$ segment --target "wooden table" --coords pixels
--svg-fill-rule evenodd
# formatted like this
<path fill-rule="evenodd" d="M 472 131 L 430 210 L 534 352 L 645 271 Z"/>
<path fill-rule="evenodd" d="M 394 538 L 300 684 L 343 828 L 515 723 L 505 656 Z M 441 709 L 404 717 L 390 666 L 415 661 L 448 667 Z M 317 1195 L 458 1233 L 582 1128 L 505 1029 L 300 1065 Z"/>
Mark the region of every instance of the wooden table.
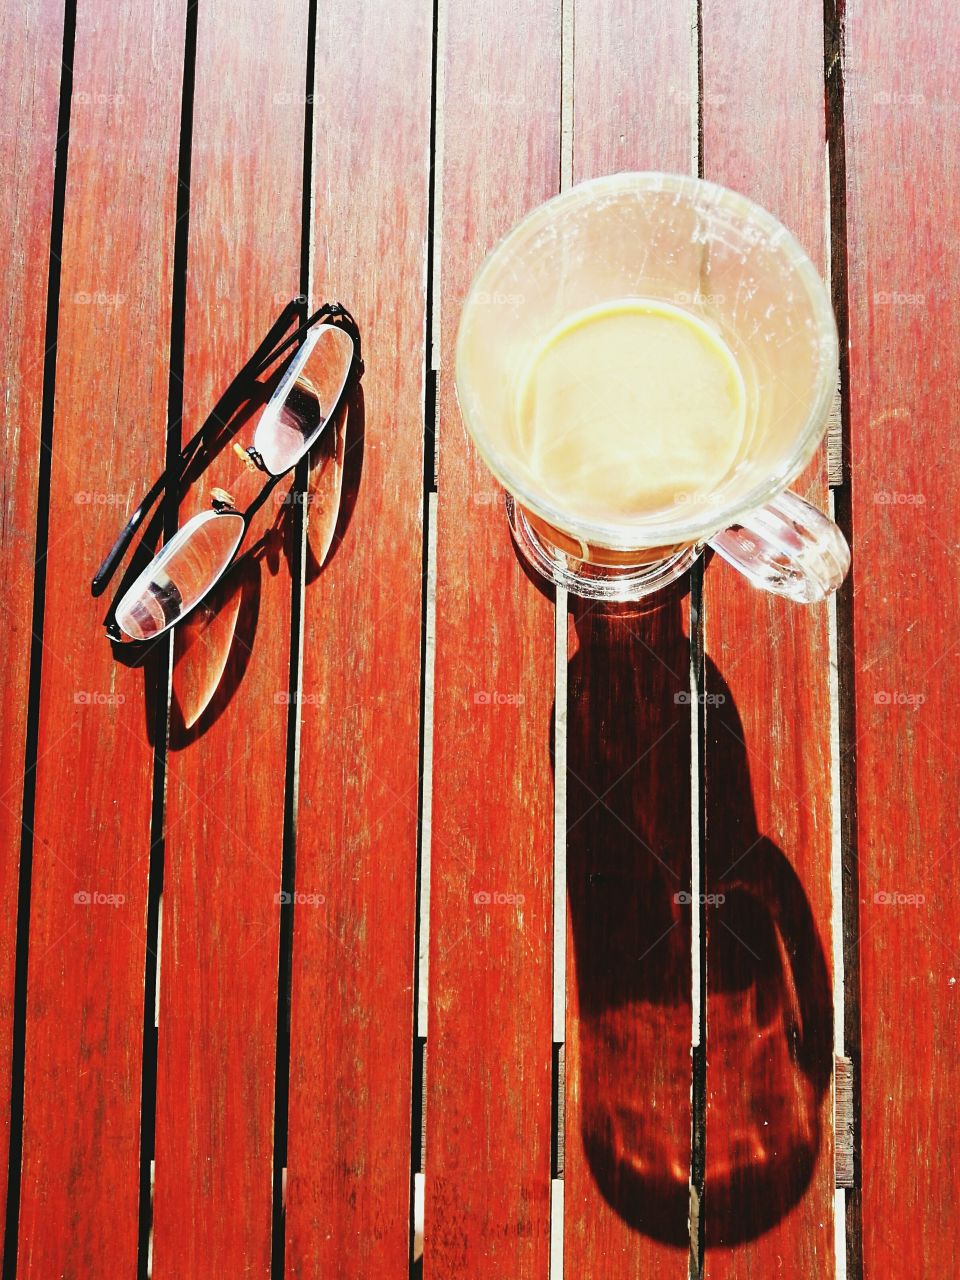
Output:
<path fill-rule="evenodd" d="M 19 0 L 0 16 L 2 157 L 4 715 L 0 721 L 0 1113 L 4 1117 L 5 1277 L 288 1277 L 620 1280 L 627 1277 L 946 1277 L 955 1268 L 960 1007 L 955 776 L 960 752 L 956 469 L 960 380 L 957 18 L 947 5 L 827 0 L 711 0 L 384 0 L 100 1 Z M 803 609 L 756 593 L 718 561 L 648 611 L 579 608 L 528 579 L 514 555 L 493 483 L 465 440 L 453 394 L 452 343 L 466 285 L 488 246 L 524 212 L 569 183 L 622 168 L 699 172 L 760 200 L 796 232 L 832 284 L 845 354 L 835 456 L 820 455 L 798 487 L 835 510 L 854 547 L 854 573 L 834 605 Z M 338 439 L 298 480 L 297 500 L 271 507 L 206 623 L 131 668 L 111 653 L 89 578 L 135 500 L 196 429 L 284 304 L 293 296 L 346 302 L 362 328 L 367 370 Z M 834 1055 L 853 1063 L 853 1188 L 836 1191 L 834 1102 Z M 172 493 L 159 510 L 169 532 L 216 482 L 216 462 L 179 507 Z"/>

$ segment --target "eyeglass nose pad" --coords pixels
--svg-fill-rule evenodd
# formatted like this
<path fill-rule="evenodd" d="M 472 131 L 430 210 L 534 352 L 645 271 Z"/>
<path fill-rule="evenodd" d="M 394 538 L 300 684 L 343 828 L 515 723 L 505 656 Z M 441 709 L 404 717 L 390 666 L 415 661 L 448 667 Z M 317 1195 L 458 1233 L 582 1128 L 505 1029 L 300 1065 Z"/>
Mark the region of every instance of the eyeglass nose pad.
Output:
<path fill-rule="evenodd" d="M 228 492 L 221 488 L 214 488 L 210 490 L 211 504 L 214 510 L 218 512 L 225 511 L 230 511 L 232 512 L 236 510 L 233 496 Z"/>

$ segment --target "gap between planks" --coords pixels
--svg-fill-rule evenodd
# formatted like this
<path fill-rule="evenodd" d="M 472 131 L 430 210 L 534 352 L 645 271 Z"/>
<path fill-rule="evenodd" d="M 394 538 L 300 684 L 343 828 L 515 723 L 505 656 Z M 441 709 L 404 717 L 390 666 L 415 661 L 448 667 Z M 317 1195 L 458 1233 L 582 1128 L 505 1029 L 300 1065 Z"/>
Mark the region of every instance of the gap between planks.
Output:
<path fill-rule="evenodd" d="M 705 924 L 705 906 L 700 903 L 703 885 L 701 846 L 703 811 L 701 787 L 702 725 L 699 695 L 704 669 L 704 659 L 701 617 L 703 572 L 701 561 L 690 574 L 689 644 L 690 734 L 690 784 L 691 966 L 691 1035 L 690 1068 L 691 1111 L 688 1230 L 689 1237 L 688 1274 L 694 1280 L 702 1274 L 703 1262 L 701 1209 L 706 1121 L 705 1052 L 706 1024 L 705 984 L 706 980 Z M 690 54 L 689 80 L 690 120 L 690 172 L 695 177 L 703 177 L 703 65 L 701 0 L 689 0 Z"/>
<path fill-rule="evenodd" d="M 551 1184 L 549 1273 L 551 1280 L 562 1280 L 564 1271 L 564 1188 L 563 1184 L 565 1123 L 566 946 L 566 813 L 568 657 L 568 593 L 559 586 L 555 589 L 554 749 L 553 978 L 553 1043 L 552 1050 L 554 1103 L 552 1110 L 553 1132 L 551 1145 L 555 1153 Z M 561 0 L 561 47 L 559 137 L 559 190 L 565 191 L 573 182 L 574 125 L 575 0 Z"/>
<path fill-rule="evenodd" d="M 432 433 L 432 457 L 424 470 L 425 499 L 424 508 L 425 529 L 422 687 L 420 807 L 420 824 L 418 848 L 417 953 L 415 959 L 416 1006 L 414 1051 L 420 1062 L 420 1099 L 413 1099 L 414 1115 L 419 1115 L 419 1161 L 412 1150 L 411 1275 L 421 1275 L 425 1230 L 425 1176 L 427 1105 L 427 1037 L 429 1013 L 430 901 L 435 687 L 437 554 L 437 519 L 440 441 L 440 400 L 443 126 L 447 15 L 444 0 L 434 0 L 431 125 L 431 170 L 428 219 L 426 315 L 424 434 Z M 417 1088 L 416 1069 L 412 1080 Z M 432 385 L 432 406 L 429 391 Z"/>

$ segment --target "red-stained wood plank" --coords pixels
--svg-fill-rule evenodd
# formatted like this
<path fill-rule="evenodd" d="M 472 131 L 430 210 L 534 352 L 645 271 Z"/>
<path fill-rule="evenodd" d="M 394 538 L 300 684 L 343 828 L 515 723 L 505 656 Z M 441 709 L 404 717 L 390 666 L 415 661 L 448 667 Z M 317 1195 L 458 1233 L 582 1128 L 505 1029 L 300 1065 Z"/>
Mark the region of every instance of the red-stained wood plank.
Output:
<path fill-rule="evenodd" d="M 213 601 L 235 623 L 225 667 L 219 647 L 185 643 L 190 631 L 181 629 L 174 647 L 173 694 L 168 771 L 158 1037 L 153 1272 L 156 1277 L 269 1276 L 271 1255 L 279 906 L 283 833 L 291 627 L 293 507 L 278 503 L 290 485 L 281 483 L 252 522 L 244 554 Z M 193 106 L 184 376 L 184 440 L 191 436 L 299 285 L 307 31 L 306 3 L 271 9 L 251 0 L 227 4 L 214 1 L 199 8 Z M 182 501 L 181 517 L 208 506 L 210 485 L 231 486 L 238 462 L 228 443 Z M 188 691 L 211 681 L 211 702 L 192 726 Z M 252 431 L 241 426 L 234 439 L 246 446 Z M 261 478 L 254 473 L 243 489 L 259 490 Z"/>
<path fill-rule="evenodd" d="M 564 1271 L 569 1276 L 591 1276 L 601 1261 L 604 1277 L 686 1277 L 691 1146 L 691 908 L 675 898 L 691 889 L 691 744 L 689 611 L 685 582 L 644 607 L 609 608 L 575 600 L 570 610 L 567 767 L 567 1011 L 564 1185 Z M 654 169 L 689 173 L 695 161 L 692 123 L 697 91 L 689 9 L 637 0 L 612 14 L 591 0 L 576 3 L 572 179 L 577 181 L 616 171 Z"/>
<path fill-rule="evenodd" d="M 546 1276 L 549 1262 L 552 993 L 553 784 L 550 752 L 555 654 L 553 593 L 532 582 L 520 567 L 500 505 L 490 502 L 498 487 L 466 440 L 453 391 L 453 351 L 459 313 L 469 281 L 487 250 L 521 215 L 556 191 L 559 183 L 560 6 L 540 0 L 499 0 L 484 7 L 448 0 L 444 7 L 440 349 L 440 428 L 428 1043 L 424 1275 L 430 1280 L 501 1275 L 527 1280 Z M 522 906 L 476 900 L 495 893 L 522 895 Z"/>
<path fill-rule="evenodd" d="M 300 768 L 293 940 L 286 1218 L 286 1272 L 289 1276 L 399 1279 L 409 1272 L 420 665 L 426 268 L 430 154 L 432 9 L 424 0 L 393 6 L 337 0 L 319 6 L 316 40 L 312 304 L 336 298 L 352 309 L 361 330 L 366 373 L 349 406 L 343 451 L 343 495 L 331 545 L 328 503 L 308 504 L 301 690 Z"/>
<path fill-rule="evenodd" d="M 156 662 L 141 671 L 117 663 L 102 632 L 103 601 L 90 599 L 89 577 L 114 537 L 119 518 L 164 463 L 177 163 L 185 14 L 183 8 L 125 0 L 108 10 L 81 3 L 77 17 L 60 299 L 46 582 L 29 951 L 19 1276 L 132 1276 L 136 1267 L 146 899 L 154 751 L 148 739 L 159 682 Z"/>
<path fill-rule="evenodd" d="M 11 1044 L 19 852 L 24 784 L 24 756 L 29 697 L 31 634 L 37 534 L 37 502 L 44 365 L 45 317 L 43 285 L 49 266 L 63 28 L 62 8 L 45 0 L 35 0 L 0 14 L 0 111 L 5 121 L 16 121 L 18 127 L 5 129 L 0 145 L 0 289 L 3 300 L 2 359 L 7 389 L 0 410 L 0 439 L 4 458 L 9 460 L 0 480 L 0 574 L 5 585 L 0 622 L 0 646 L 5 656 L 3 711 L 0 721 L 0 891 L 0 936 L 5 940 L 0 956 L 0 1205 L 7 1201 Z"/>
<path fill-rule="evenodd" d="M 704 576 L 704 891 L 725 900 L 707 909 L 705 1186 L 702 1207 L 706 1275 L 715 1278 L 782 1275 L 785 1258 L 793 1276 L 828 1276 L 834 1271 L 834 1173 L 831 1082 L 833 1033 L 831 978 L 831 768 L 827 605 L 804 607 L 760 593 L 716 559 Z M 794 231 L 821 270 L 826 269 L 822 13 L 802 1 L 744 6 L 706 0 L 701 7 L 703 175 L 743 192 L 768 208 Z M 827 502 L 825 450 L 793 487 L 823 507 Z"/>
<path fill-rule="evenodd" d="M 907 1274 L 926 1280 L 955 1271 L 960 1232 L 951 1204 L 951 1155 L 960 1139 L 956 1045 L 960 1036 L 960 897 L 955 876 L 957 763 L 960 751 L 956 470 L 960 421 L 956 391 L 960 370 L 960 327 L 955 306 L 960 277 L 954 246 L 960 231 L 956 66 L 960 18 L 953 7 L 929 5 L 902 12 L 886 0 L 868 6 L 858 2 L 847 6 L 845 92 L 850 368 L 850 445 L 854 555 L 852 608 L 856 702 L 856 793 L 861 1001 L 861 1115 L 863 1274 L 868 1278 Z"/>

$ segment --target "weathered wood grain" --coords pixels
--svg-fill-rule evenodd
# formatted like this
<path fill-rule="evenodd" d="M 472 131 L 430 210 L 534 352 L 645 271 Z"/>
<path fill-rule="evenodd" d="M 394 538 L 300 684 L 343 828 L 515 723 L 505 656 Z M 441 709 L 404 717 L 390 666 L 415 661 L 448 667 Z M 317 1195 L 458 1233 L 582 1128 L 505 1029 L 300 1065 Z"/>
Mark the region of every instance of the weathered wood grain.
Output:
<path fill-rule="evenodd" d="M 559 178 L 560 11 L 546 0 L 499 0 L 485 6 L 445 0 L 443 66 L 440 364 L 440 424 L 430 939 L 424 1276 L 436 1280 L 499 1274 L 529 1280 L 547 1276 L 550 1236 L 553 792 L 550 749 L 554 660 L 553 595 L 526 577 L 515 554 L 493 481 L 466 440 L 453 391 L 453 348 L 462 299 L 482 256 L 519 216 L 557 190 Z M 493 894 L 522 896 L 523 902 L 493 900 Z"/>
<path fill-rule="evenodd" d="M 11 1038 L 13 1017 L 19 861 L 29 691 L 34 587 L 37 551 L 37 500 L 41 453 L 41 417 L 45 360 L 45 289 L 50 262 L 51 225 L 64 16 L 56 4 L 35 0 L 0 13 L 0 113 L 17 127 L 4 129 L 0 144 L 0 292 L 3 301 L 2 354 L 6 390 L 0 405 L 0 444 L 6 462 L 0 480 L 0 574 L 5 585 L 0 621 L 0 640 L 5 662 L 3 706 L 0 725 L 0 934 L 5 942 L 0 953 L 0 1204 L 6 1204 L 11 1090 Z M 0 1225 L 0 1250 L 3 1246 L 4 1223 Z"/>
<path fill-rule="evenodd" d="M 794 1276 L 831 1275 L 834 1267 L 832 1098 L 833 1025 L 830 980 L 831 934 L 831 802 L 829 668 L 826 605 L 805 608 L 758 592 L 718 560 L 707 567 L 704 579 L 703 630 L 705 651 L 704 876 L 707 939 L 705 1188 L 702 1209 L 706 1275 L 714 1278 L 780 1275 L 786 1258 Z M 795 232 L 821 270 L 826 269 L 822 13 L 807 3 L 732 5 L 706 0 L 701 7 L 703 173 L 765 205 Z M 794 487 L 822 507 L 827 497 L 824 450 Z"/>
<path fill-rule="evenodd" d="M 853 1070 L 851 1060 L 846 1057 L 837 1057 L 835 1061 L 834 1109 L 835 1147 L 835 1180 L 837 1188 L 851 1188 L 855 1187 L 854 1153 L 855 1135 L 854 1090 Z"/>
<path fill-rule="evenodd" d="M 432 7 L 423 0 L 395 6 L 337 0 L 317 8 L 312 303 L 337 298 L 352 310 L 361 330 L 366 373 L 349 406 L 343 451 L 342 498 L 332 545 L 324 502 L 308 503 L 302 661 L 299 801 L 293 937 L 286 1269 L 288 1276 L 401 1279 L 409 1274 L 419 731 L 426 277 L 430 156 Z"/>
<path fill-rule="evenodd" d="M 184 8 L 126 0 L 108 9 L 83 3 L 77 15 L 62 263 L 46 575 L 28 980 L 19 1276 L 133 1276 L 137 1257 L 139 1139 L 146 905 L 154 753 L 149 737 L 158 685 L 156 664 L 139 671 L 117 663 L 102 632 L 103 601 L 90 599 L 89 579 L 115 534 L 121 516 L 164 461 Z"/>
<path fill-rule="evenodd" d="M 278 503 L 289 486 L 281 484 L 255 518 L 247 537 L 246 552 L 202 612 L 222 609 L 234 620 L 218 653 L 178 632 L 174 644 L 173 695 L 167 777 L 162 941 L 159 1002 L 153 1257 L 155 1276 L 270 1275 L 278 952 L 291 626 L 292 508 Z M 192 132 L 185 337 L 183 439 L 190 438 L 287 301 L 299 292 L 307 17 L 306 2 L 269 9 L 247 0 L 225 5 L 214 0 L 198 10 Z M 181 520 L 208 505 L 211 485 L 231 486 L 238 458 L 225 444 L 181 503 Z M 192 725 L 198 706 L 185 713 L 184 688 L 203 680 L 195 665 L 209 664 L 209 704 Z M 251 433 L 241 427 L 234 438 L 246 446 Z"/>
<path fill-rule="evenodd" d="M 564 1189 L 564 1266 L 567 1276 L 591 1275 L 601 1258 L 604 1277 L 686 1277 L 691 1146 L 691 906 L 676 899 L 691 889 L 691 744 L 689 611 L 685 583 L 651 605 L 613 609 L 575 600 L 570 612 L 567 718 L 567 892 L 568 904 L 566 1090 Z M 590 0 L 578 0 L 574 8 L 573 143 L 573 181 L 623 170 L 689 171 L 695 163 L 696 72 L 689 9 L 637 0 L 612 12 Z"/>
<path fill-rule="evenodd" d="M 958 453 L 960 330 L 956 307 L 960 275 L 954 246 L 960 229 L 956 59 L 960 16 L 952 6 L 927 5 L 903 12 L 885 0 L 868 6 L 856 0 L 846 10 L 845 118 L 848 219 L 851 474 L 854 559 L 852 603 L 856 700 L 855 749 L 861 1000 L 861 1103 L 863 1276 L 909 1275 L 925 1280 L 955 1272 L 960 1232 L 950 1190 L 956 1181 L 952 1163 L 960 1134 L 956 1045 L 960 1036 L 960 899 L 954 874 L 960 681 L 956 620 L 958 592 L 956 465 Z"/>

